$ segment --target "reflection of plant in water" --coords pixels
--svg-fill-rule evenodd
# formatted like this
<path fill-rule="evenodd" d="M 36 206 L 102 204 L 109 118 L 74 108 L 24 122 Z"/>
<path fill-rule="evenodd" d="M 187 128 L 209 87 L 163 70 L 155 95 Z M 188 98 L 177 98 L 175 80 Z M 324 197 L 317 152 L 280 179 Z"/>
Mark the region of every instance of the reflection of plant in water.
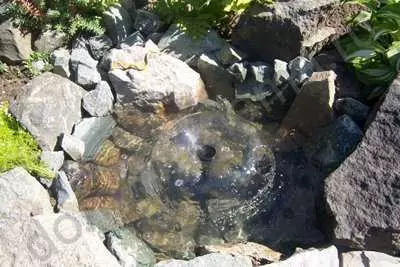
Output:
<path fill-rule="evenodd" d="M 22 127 L 12 116 L 7 113 L 7 105 L 3 104 L 0 108 L 0 172 L 4 172 L 19 166 L 24 168 L 31 173 L 43 177 L 53 178 L 54 173 L 49 170 L 39 161 L 40 151 L 37 143 L 31 135 L 26 131 Z"/>
<path fill-rule="evenodd" d="M 351 20 L 351 23 L 354 27 L 354 33 L 341 41 L 341 45 L 346 55 L 345 60 L 353 65 L 360 80 L 367 84 L 383 84 L 390 83 L 397 75 L 400 65 L 400 0 L 355 0 L 349 2 L 355 2 L 364 5 L 366 10 L 360 12 L 356 17 Z"/>

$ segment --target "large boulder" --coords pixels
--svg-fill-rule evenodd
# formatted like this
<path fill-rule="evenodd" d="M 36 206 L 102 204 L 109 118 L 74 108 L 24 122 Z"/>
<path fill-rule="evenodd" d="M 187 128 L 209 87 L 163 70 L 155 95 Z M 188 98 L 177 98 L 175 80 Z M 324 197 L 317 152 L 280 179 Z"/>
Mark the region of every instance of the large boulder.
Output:
<path fill-rule="evenodd" d="M 46 30 L 41 33 L 34 43 L 34 47 L 37 51 L 41 52 L 50 53 L 54 51 L 56 49 L 63 46 L 67 41 L 68 38 L 66 33 L 54 30 Z"/>
<path fill-rule="evenodd" d="M 400 266 L 400 258 L 390 256 L 386 254 L 373 251 L 352 251 L 350 252 L 343 253 L 339 256 L 341 256 L 341 267 L 396 267 Z"/>
<path fill-rule="evenodd" d="M 0 216 L 2 217 L 11 214 L 17 215 L 23 217 L 27 217 L 40 214 L 51 213 L 52 209 L 50 202 L 49 195 L 45 189 L 25 170 L 19 167 L 9 171 L 0 175 Z"/>
<path fill-rule="evenodd" d="M 339 267 L 339 261 L 338 252 L 336 247 L 332 246 L 327 248 L 319 250 L 320 249 L 312 249 L 301 251 L 299 251 L 289 258 L 283 261 L 270 264 L 261 266 L 264 267 L 292 267 L 296 266 L 319 267 L 323 266 L 326 267 Z"/>
<path fill-rule="evenodd" d="M 203 82 L 199 74 L 193 70 L 186 64 L 178 59 L 168 55 L 147 51 L 144 47 L 135 46 L 124 50 L 129 52 L 123 53 L 110 52 L 117 55 L 114 60 L 110 57 L 112 69 L 109 73 L 109 77 L 116 93 L 118 102 L 124 104 L 134 103 L 143 107 L 153 107 L 162 103 L 168 106 L 174 106 L 179 109 L 183 109 L 197 104 L 199 101 L 207 98 L 207 93 Z M 130 51 L 135 51 L 134 57 L 130 57 Z"/>
<path fill-rule="evenodd" d="M 72 72 L 72 79 L 78 84 L 84 87 L 89 89 L 93 89 L 97 83 L 101 82 L 101 76 L 97 69 L 97 61 L 92 58 L 87 48 L 76 48 L 72 49 L 70 61 L 70 64 Z"/>
<path fill-rule="evenodd" d="M 128 11 L 121 5 L 116 5 L 111 7 L 104 13 L 104 17 L 103 19 L 108 36 L 112 39 L 114 45 L 115 45 L 124 40 L 128 35 L 132 33 L 134 29 L 133 24 L 132 18 Z"/>
<path fill-rule="evenodd" d="M 340 167 L 327 178 L 325 185 L 325 196 L 328 209 L 333 225 L 333 239 L 337 244 L 355 248 L 365 249 L 398 254 L 400 250 L 400 239 L 399 235 L 400 227 L 400 170 L 399 166 L 400 156 L 400 102 L 400 78 L 397 78 L 391 86 L 373 121 L 370 125 L 363 140 L 358 147 L 344 162 Z"/>
<path fill-rule="evenodd" d="M 276 58 L 287 61 L 292 59 L 299 55 L 308 56 L 312 56 L 327 44 L 344 34 L 348 33 L 349 29 L 346 22 L 347 18 L 357 13 L 360 9 L 359 5 L 349 4 L 341 5 L 341 0 L 328 0 L 324 1 L 316 0 L 290 0 L 286 1 L 275 1 L 273 7 L 269 6 L 254 5 L 245 12 L 241 17 L 233 32 L 232 39 L 233 43 L 250 55 L 256 55 L 260 56 L 265 60 L 272 62 Z"/>
<path fill-rule="evenodd" d="M 218 36 L 216 32 L 211 30 L 203 37 L 199 39 L 194 39 L 186 32 L 175 25 L 171 25 L 170 27 L 158 43 L 159 47 L 163 52 L 182 60 L 189 64 L 191 66 L 196 67 L 197 61 L 201 54 L 213 53 L 220 50 L 226 45 L 226 41 Z"/>
<path fill-rule="evenodd" d="M 105 247 L 96 229 L 89 226 L 85 219 L 80 214 L 61 213 L 56 214 L 50 214 L 40 215 L 22 220 L 18 220 L 13 217 L 9 217 L 1 220 L 0 227 L 0 233 L 2 237 L 0 241 L 0 257 L 1 261 L 4 266 L 89 266 L 120 266 L 115 258 Z"/>
<path fill-rule="evenodd" d="M 29 55 L 32 53 L 31 44 L 31 34 L 27 33 L 23 34 L 19 29 L 14 27 L 11 21 L 4 21 L 0 26 L 0 59 L 8 63 L 14 63 L 12 64 L 20 63 L 24 60 L 28 59 Z"/>
<path fill-rule="evenodd" d="M 40 76 L 33 79 L 25 86 L 22 92 L 10 106 L 10 111 L 23 126 L 38 140 L 40 147 L 44 150 L 53 150 L 57 143 L 60 135 L 64 133 L 70 133 L 74 124 L 81 119 L 81 99 L 86 91 L 69 80 L 58 75 L 50 73 L 45 73 Z"/>

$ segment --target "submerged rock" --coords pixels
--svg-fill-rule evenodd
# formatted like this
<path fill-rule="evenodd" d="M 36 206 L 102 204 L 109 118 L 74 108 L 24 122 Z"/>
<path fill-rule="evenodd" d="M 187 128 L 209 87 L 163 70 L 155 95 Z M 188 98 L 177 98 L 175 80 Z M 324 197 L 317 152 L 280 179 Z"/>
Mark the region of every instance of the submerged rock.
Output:
<path fill-rule="evenodd" d="M 354 248 L 372 250 L 397 255 L 400 250 L 399 242 L 400 220 L 400 187 L 399 182 L 400 172 L 399 165 L 400 151 L 399 147 L 400 141 L 399 133 L 400 129 L 400 80 L 398 77 L 390 87 L 388 92 L 376 115 L 375 119 L 370 125 L 357 149 L 344 161 L 339 168 L 328 177 L 325 183 L 325 195 L 332 224 L 332 238 L 336 244 Z"/>
<path fill-rule="evenodd" d="M 81 119 L 81 100 L 85 92 L 85 90 L 67 79 L 55 74 L 49 73 L 45 73 L 33 79 L 26 85 L 22 92 L 10 106 L 10 111 L 23 126 L 38 140 L 40 147 L 44 150 L 53 150 L 55 147 L 61 134 L 69 134 L 72 130 L 73 125 Z"/>

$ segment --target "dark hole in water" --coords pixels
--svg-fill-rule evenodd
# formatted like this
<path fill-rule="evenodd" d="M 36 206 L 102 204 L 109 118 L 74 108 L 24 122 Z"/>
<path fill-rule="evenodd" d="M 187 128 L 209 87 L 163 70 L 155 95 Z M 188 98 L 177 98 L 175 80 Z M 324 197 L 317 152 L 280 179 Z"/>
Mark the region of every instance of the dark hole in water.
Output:
<path fill-rule="evenodd" d="M 213 146 L 209 145 L 204 145 L 197 150 L 197 154 L 200 160 L 203 161 L 208 162 L 212 160 L 215 156 L 216 154 L 216 150 Z"/>

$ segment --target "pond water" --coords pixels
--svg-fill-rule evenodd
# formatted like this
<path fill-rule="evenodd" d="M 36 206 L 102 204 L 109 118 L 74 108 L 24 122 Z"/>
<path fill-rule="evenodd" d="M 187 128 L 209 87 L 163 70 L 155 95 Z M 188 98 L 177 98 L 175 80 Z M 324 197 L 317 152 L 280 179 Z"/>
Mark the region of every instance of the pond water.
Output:
<path fill-rule="evenodd" d="M 271 208 L 281 188 L 275 174 L 275 158 L 270 146 L 271 138 L 255 125 L 238 117 L 228 108 L 211 108 L 201 104 L 201 106 L 167 116 L 162 113 L 148 113 L 131 106 L 127 107 L 116 107 L 114 117 L 117 123 L 110 138 L 105 142 L 94 161 L 77 163 L 68 161 L 64 168 L 71 178 L 71 183 L 78 198 L 81 210 L 110 209 L 117 211 L 123 222 L 134 226 L 139 236 L 156 251 L 171 257 L 182 258 L 190 258 L 194 256 L 195 247 L 199 245 L 227 242 L 236 242 L 247 239 L 251 219 Z"/>

